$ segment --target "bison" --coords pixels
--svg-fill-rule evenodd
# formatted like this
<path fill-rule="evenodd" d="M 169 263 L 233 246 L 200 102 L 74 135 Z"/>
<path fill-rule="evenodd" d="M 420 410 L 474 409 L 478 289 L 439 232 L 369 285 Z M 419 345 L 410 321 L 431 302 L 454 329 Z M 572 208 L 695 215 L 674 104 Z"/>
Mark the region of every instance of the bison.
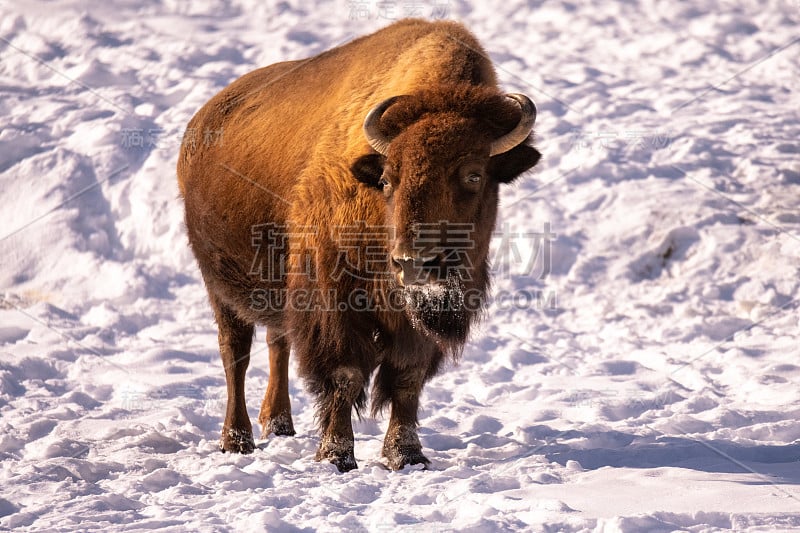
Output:
<path fill-rule="evenodd" d="M 255 324 L 266 325 L 270 376 L 259 416 L 263 436 L 294 434 L 288 387 L 288 360 L 293 349 L 301 375 L 317 401 L 317 416 L 321 437 L 315 459 L 331 461 L 341 472 L 356 468 L 351 416 L 365 407 L 367 384 L 373 378 L 371 405 L 373 415 L 390 406 L 390 419 L 382 452 L 392 470 L 413 464 L 428 465 L 417 434 L 417 413 L 422 385 L 437 373 L 445 360 L 459 356 L 474 322 L 481 314 L 489 284 L 488 251 L 497 213 L 499 188 L 537 164 L 541 154 L 530 144 L 536 108 L 526 95 L 501 93 L 489 57 L 471 32 L 455 22 L 407 19 L 311 58 L 271 65 L 240 77 L 207 102 L 188 123 L 177 167 L 189 243 L 199 266 L 218 325 L 218 340 L 226 377 L 227 403 L 220 445 L 224 452 L 250 453 L 255 449 L 252 428 L 245 404 L 244 382 Z M 210 143 L 208 132 L 220 133 Z"/>

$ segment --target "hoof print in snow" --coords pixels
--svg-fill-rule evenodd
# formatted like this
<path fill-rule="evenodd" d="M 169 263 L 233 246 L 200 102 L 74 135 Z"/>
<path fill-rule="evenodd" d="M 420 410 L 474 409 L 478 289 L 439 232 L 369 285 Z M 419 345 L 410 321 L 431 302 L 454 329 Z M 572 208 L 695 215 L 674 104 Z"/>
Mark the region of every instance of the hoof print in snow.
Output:
<path fill-rule="evenodd" d="M 668 270 L 671 264 L 687 260 L 690 248 L 701 239 L 696 229 L 688 227 L 679 227 L 670 231 L 658 248 L 642 255 L 630 264 L 631 273 L 634 280 L 656 279 L 661 276 L 664 270 Z"/>
<path fill-rule="evenodd" d="M 243 430 L 232 429 L 224 430 L 218 446 L 223 453 L 227 452 L 245 454 L 254 453 L 255 445 L 252 433 Z"/>

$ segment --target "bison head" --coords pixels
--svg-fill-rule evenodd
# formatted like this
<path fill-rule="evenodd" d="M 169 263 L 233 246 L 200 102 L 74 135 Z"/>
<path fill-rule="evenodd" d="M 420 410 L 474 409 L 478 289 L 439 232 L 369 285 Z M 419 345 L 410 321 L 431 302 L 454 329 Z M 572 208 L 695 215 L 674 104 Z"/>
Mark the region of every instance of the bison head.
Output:
<path fill-rule="evenodd" d="M 352 168 L 355 177 L 382 194 L 385 208 L 385 225 L 392 229 L 388 247 L 390 275 L 396 291 L 402 295 L 406 313 L 414 325 L 443 340 L 457 344 L 465 341 L 471 319 L 481 309 L 489 280 L 487 259 L 498 206 L 499 184 L 509 183 L 538 162 L 540 153 L 527 143 L 536 115 L 534 104 L 522 94 L 504 95 L 487 88 L 470 86 L 426 91 L 390 98 L 373 107 L 364 120 L 364 132 L 370 146 L 377 152 L 360 158 Z"/>

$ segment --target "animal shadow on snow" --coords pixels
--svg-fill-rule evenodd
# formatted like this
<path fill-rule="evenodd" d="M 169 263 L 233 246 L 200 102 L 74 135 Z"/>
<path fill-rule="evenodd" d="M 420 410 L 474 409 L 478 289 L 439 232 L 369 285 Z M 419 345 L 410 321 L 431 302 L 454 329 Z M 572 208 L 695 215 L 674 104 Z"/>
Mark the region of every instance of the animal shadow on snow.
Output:
<path fill-rule="evenodd" d="M 535 440 L 542 440 L 542 444 L 531 443 L 532 450 L 499 462 L 515 462 L 523 457 L 539 455 L 564 466 L 569 461 L 576 461 L 586 470 L 594 470 L 604 467 L 652 469 L 667 467 L 682 468 L 712 473 L 757 474 L 764 480 L 743 482 L 747 484 L 800 484 L 800 443 L 781 445 L 746 445 L 724 440 L 694 439 L 690 437 L 643 437 L 616 431 L 589 433 L 573 430 L 562 432 L 544 425 L 527 428 L 525 434 Z M 572 445 L 569 441 L 580 443 Z"/>

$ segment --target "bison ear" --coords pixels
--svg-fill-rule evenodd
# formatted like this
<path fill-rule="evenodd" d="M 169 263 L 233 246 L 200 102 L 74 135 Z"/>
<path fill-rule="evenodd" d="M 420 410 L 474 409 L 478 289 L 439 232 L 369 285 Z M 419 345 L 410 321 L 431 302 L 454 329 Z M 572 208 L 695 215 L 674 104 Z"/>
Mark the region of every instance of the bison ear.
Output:
<path fill-rule="evenodd" d="M 516 179 L 519 175 L 535 166 L 539 160 L 541 156 L 540 152 L 535 148 L 525 144 L 521 144 L 506 152 L 491 157 L 488 167 L 488 173 L 492 178 L 501 183 L 510 183 Z"/>
<path fill-rule="evenodd" d="M 351 171 L 355 179 L 369 186 L 379 188 L 378 184 L 383 173 L 384 157 L 380 154 L 372 153 L 360 157 L 352 164 Z"/>

